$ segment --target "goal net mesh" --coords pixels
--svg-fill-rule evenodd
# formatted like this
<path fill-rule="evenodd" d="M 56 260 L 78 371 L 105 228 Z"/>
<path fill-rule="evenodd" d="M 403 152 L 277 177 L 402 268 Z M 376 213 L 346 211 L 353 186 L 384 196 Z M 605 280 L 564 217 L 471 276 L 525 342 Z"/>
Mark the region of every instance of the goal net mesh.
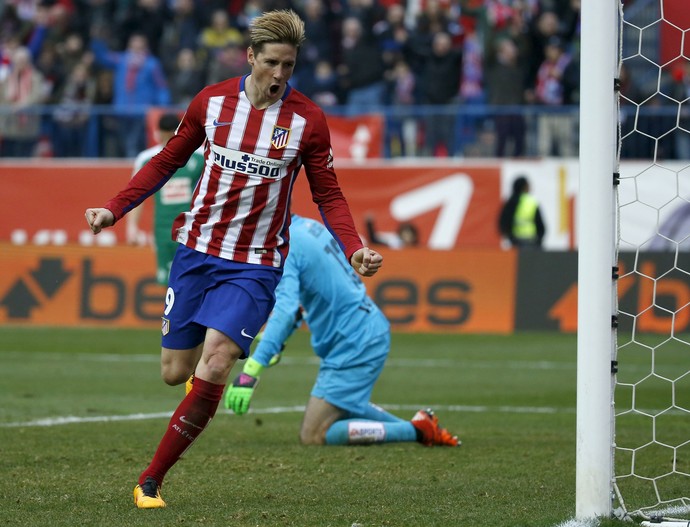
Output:
<path fill-rule="evenodd" d="M 619 109 L 620 123 L 618 148 L 620 180 L 617 190 L 618 329 L 616 347 L 614 401 L 615 424 L 613 489 L 614 511 L 618 517 L 651 519 L 668 518 L 690 519 L 690 332 L 690 10 L 687 0 L 630 0 L 621 2 L 620 12 Z"/>

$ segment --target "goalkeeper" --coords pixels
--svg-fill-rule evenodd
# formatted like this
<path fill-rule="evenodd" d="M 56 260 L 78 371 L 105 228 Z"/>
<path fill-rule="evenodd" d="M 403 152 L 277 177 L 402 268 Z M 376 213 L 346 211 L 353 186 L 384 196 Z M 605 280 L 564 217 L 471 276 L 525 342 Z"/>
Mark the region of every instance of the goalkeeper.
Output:
<path fill-rule="evenodd" d="M 367 295 L 365 287 L 345 259 L 337 243 L 324 226 L 313 220 L 293 215 L 290 229 L 291 249 L 286 261 L 282 278 L 276 290 L 276 302 L 254 354 L 247 361 L 242 372 L 227 389 L 224 400 L 225 407 L 240 415 L 247 412 L 259 379 L 264 369 L 278 361 L 284 344 L 297 326 L 295 314 L 303 312 L 311 333 L 311 344 L 320 361 L 320 368 L 306 408 L 300 432 L 302 444 L 335 445 L 411 441 L 418 441 L 425 445 L 458 446 L 458 439 L 439 426 L 437 418 L 431 410 L 419 410 L 411 420 L 403 420 L 370 403 L 371 392 L 383 368 L 390 346 L 390 328 L 388 320 Z"/>

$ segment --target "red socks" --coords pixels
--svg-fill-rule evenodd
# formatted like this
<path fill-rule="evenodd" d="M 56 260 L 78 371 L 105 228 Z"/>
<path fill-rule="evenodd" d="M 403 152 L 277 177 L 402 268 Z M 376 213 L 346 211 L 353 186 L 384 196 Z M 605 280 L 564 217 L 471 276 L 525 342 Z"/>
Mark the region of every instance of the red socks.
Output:
<path fill-rule="evenodd" d="M 140 476 L 138 484 L 142 485 L 147 477 L 153 477 L 161 487 L 163 480 L 168 470 L 173 466 L 205 428 L 215 414 L 223 393 L 224 385 L 214 384 L 195 377 L 193 388 L 190 392 L 181 402 L 171 418 L 167 429 L 150 464 Z"/>

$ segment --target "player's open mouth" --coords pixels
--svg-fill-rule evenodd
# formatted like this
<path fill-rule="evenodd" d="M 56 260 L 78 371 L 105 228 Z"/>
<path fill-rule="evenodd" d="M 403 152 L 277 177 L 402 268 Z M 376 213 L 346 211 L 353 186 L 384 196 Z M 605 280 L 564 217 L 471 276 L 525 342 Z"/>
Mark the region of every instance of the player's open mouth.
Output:
<path fill-rule="evenodd" d="M 280 86 L 275 84 L 269 87 L 269 93 L 273 96 L 277 95 L 280 89 Z"/>

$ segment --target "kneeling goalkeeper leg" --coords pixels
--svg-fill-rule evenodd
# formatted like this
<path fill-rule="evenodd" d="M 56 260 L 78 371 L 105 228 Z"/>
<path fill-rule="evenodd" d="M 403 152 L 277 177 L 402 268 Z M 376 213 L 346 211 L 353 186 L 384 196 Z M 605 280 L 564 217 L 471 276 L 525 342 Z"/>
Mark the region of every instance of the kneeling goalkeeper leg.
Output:
<path fill-rule="evenodd" d="M 387 422 L 353 418 L 334 422 L 326 432 L 325 441 L 327 445 L 339 445 L 396 442 L 412 442 L 417 441 L 417 431 L 410 421 L 398 420 L 394 422 Z"/>

